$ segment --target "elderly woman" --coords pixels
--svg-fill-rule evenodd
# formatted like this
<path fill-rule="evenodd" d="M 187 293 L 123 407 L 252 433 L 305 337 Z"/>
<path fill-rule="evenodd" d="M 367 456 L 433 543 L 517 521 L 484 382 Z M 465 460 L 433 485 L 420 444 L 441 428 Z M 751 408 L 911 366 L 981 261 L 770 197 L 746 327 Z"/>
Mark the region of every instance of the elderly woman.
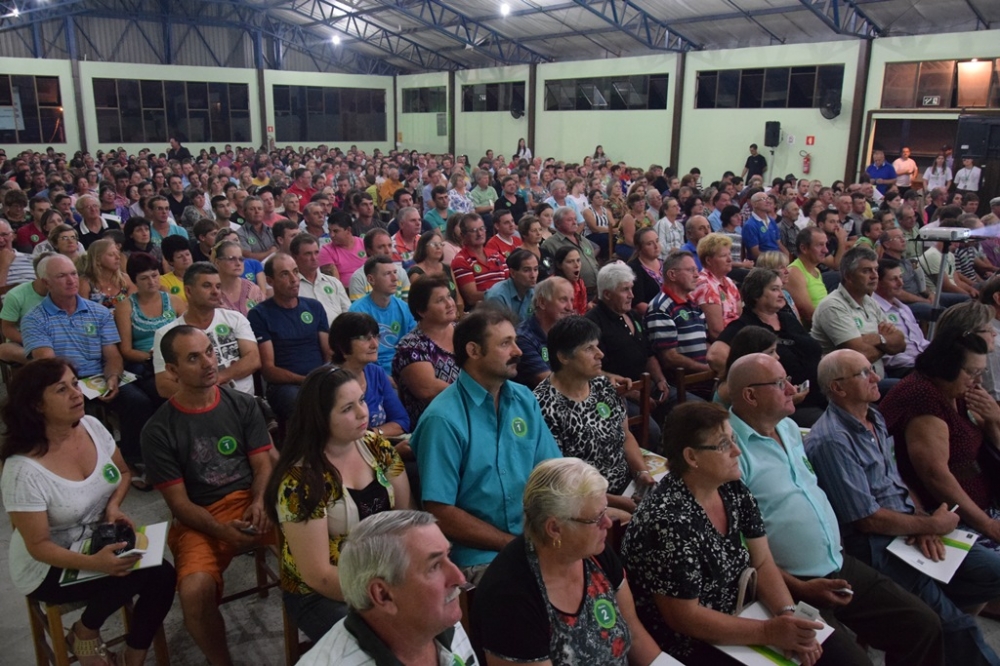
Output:
<path fill-rule="evenodd" d="M 699 305 L 705 315 L 708 339 L 714 341 L 726 326 L 737 319 L 742 312 L 743 304 L 739 291 L 734 282 L 727 277 L 732 267 L 731 241 L 726 235 L 719 233 L 710 233 L 700 240 L 697 247 L 698 256 L 703 267 L 698 276 L 696 288 L 690 296 L 690 300 Z"/>
<path fill-rule="evenodd" d="M 664 650 L 689 665 L 730 663 L 711 644 L 746 645 L 773 645 L 792 653 L 806 665 L 814 664 L 823 652 L 813 633 L 823 625 L 794 617 L 793 600 L 770 553 L 763 520 L 754 498 L 743 483 L 736 458 L 740 455 L 725 408 L 711 403 L 685 403 L 674 408 L 663 422 L 664 446 L 671 472 L 644 498 L 628 527 L 621 551 L 635 582 L 637 614 Z M 743 600 L 741 582 L 749 568 L 757 573 L 757 598 L 773 616 L 770 620 L 753 620 L 733 617 Z"/>
<path fill-rule="evenodd" d="M 284 538 L 281 559 L 281 584 L 286 611 L 294 624 L 315 642 L 347 613 L 337 566 L 342 542 L 354 527 L 367 516 L 385 511 L 410 508 L 412 502 L 409 484 L 400 458 L 388 440 L 369 429 L 369 415 L 364 391 L 354 375 L 338 366 L 323 366 L 309 373 L 302 385 L 282 450 L 265 491 L 265 507 L 271 520 L 280 525 Z"/>
<path fill-rule="evenodd" d="M 456 212 L 463 213 L 475 212 L 475 205 L 470 194 L 467 190 L 467 181 L 465 176 L 461 173 L 456 172 L 451 176 L 450 181 L 451 188 L 448 192 L 449 200 L 448 208 Z"/>
<path fill-rule="evenodd" d="M 610 666 L 671 664 L 638 619 L 624 568 L 615 553 L 604 544 L 611 523 L 606 498 L 607 482 L 595 468 L 576 458 L 559 458 L 539 463 L 528 479 L 524 493 L 524 535 L 514 539 L 497 555 L 478 586 L 472 611 L 472 627 L 487 655 L 487 663 L 494 665 L 530 662 L 555 666 L 586 664 Z"/>
<path fill-rule="evenodd" d="M 441 277 L 426 277 L 411 286 L 408 302 L 409 308 L 418 325 L 399 340 L 393 360 L 392 373 L 404 406 L 409 414 L 411 424 L 414 428 L 420 416 L 434 398 L 457 379 L 460 370 L 455 360 L 453 340 L 454 325 L 458 315 L 458 309 L 451 295 L 450 284 Z"/>
<path fill-rule="evenodd" d="M 129 487 L 130 473 L 111 433 L 95 418 L 84 414 L 84 400 L 74 367 L 62 358 L 33 360 L 14 375 L 3 410 L 5 433 L 0 450 L 3 467 L 0 490 L 14 530 L 9 539 L 9 567 L 16 590 L 43 603 L 59 604 L 85 602 L 84 614 L 72 625 L 66 643 L 82 666 L 107 666 L 120 663 L 101 641 L 100 630 L 105 621 L 124 604 L 139 595 L 126 639 L 123 664 L 134 666 L 144 663 L 145 655 L 173 602 L 176 573 L 170 563 L 132 572 L 141 555 L 116 556 L 115 551 L 125 544 L 111 544 L 95 553 L 72 552 L 71 545 L 90 536 L 95 525 L 106 522 L 133 524 L 120 507 Z M 97 571 L 108 576 L 65 586 L 59 583 L 65 569 Z"/>
<path fill-rule="evenodd" d="M 544 418 L 558 445 L 565 455 L 577 457 L 595 466 L 608 481 L 608 501 L 610 505 L 630 512 L 636 510 L 633 498 L 621 496 L 634 478 L 638 487 L 654 485 L 654 481 L 648 471 L 638 444 L 628 427 L 625 401 L 619 397 L 613 384 L 602 372 L 603 353 L 599 347 L 601 329 L 593 322 L 581 316 L 569 316 L 558 321 L 548 332 L 547 344 L 552 372 L 534 390 Z"/>
<path fill-rule="evenodd" d="M 440 230 L 435 229 L 424 233 L 418 239 L 413 257 L 414 264 L 407 269 L 407 276 L 410 280 L 411 288 L 420 277 L 425 276 L 431 277 L 440 276 L 447 280 L 451 290 L 452 297 L 455 301 L 460 313 L 464 311 L 464 304 L 461 299 L 461 295 L 455 285 L 450 266 L 444 260 L 444 249 L 445 245 Z"/>

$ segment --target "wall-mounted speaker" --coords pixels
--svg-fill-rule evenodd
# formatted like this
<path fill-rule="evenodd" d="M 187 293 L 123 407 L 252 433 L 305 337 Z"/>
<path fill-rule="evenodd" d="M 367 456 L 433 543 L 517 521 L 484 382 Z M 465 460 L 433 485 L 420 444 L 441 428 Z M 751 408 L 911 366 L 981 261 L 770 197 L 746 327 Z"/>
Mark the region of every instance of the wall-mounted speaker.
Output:
<path fill-rule="evenodd" d="M 780 143 L 780 122 L 776 121 L 767 121 L 765 124 L 765 131 L 764 146 L 771 148 L 777 147 Z"/>

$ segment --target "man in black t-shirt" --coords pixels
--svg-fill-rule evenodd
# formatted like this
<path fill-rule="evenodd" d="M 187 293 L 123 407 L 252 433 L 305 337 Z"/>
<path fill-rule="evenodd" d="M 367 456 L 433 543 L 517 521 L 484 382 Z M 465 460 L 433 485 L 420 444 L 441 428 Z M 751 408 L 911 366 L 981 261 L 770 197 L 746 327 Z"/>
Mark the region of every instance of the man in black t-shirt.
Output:
<path fill-rule="evenodd" d="M 758 153 L 758 146 L 754 143 L 749 146 L 750 154 L 747 159 L 742 174 L 743 179 L 748 182 L 750 178 L 756 175 L 763 177 L 768 167 L 766 159 Z"/>

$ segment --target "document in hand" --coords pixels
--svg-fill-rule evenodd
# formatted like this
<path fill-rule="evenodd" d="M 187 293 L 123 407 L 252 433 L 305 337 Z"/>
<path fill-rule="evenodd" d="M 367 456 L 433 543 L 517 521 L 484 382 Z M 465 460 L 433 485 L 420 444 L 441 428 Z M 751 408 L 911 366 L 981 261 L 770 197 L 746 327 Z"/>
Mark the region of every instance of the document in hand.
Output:
<path fill-rule="evenodd" d="M 667 462 L 663 456 L 653 453 L 641 447 L 643 458 L 647 468 L 654 480 L 658 482 L 668 473 Z M 622 497 L 631 497 L 635 494 L 637 489 L 633 480 L 622 493 Z"/>
<path fill-rule="evenodd" d="M 136 548 L 145 551 L 142 556 L 135 564 L 132 570 L 151 568 L 162 564 L 166 543 L 166 538 L 169 521 L 144 526 L 136 527 Z M 95 571 L 67 569 L 63 571 L 60 581 L 61 586 L 70 585 L 81 582 L 107 576 L 107 574 Z M 90 548 L 91 538 L 88 538 L 75 542 L 70 546 L 70 550 L 91 555 Z"/>
<path fill-rule="evenodd" d="M 108 389 L 105 378 L 99 374 L 91 377 L 82 378 L 79 385 L 81 390 L 86 398 L 91 399 L 96 399 L 104 395 Z M 134 374 L 124 370 L 119 379 L 119 386 L 123 386 L 129 383 L 136 381 L 138 377 Z"/>
<path fill-rule="evenodd" d="M 915 545 L 907 545 L 905 536 L 898 537 L 892 541 L 888 547 L 889 552 L 919 571 L 945 584 L 949 583 L 979 535 L 967 530 L 958 529 L 941 537 L 945 547 L 945 558 L 939 562 L 935 562 L 925 556 L 921 550 Z"/>
<path fill-rule="evenodd" d="M 771 646 L 749 646 L 716 645 L 713 646 L 742 663 L 751 666 L 794 666 L 802 664 L 799 659 L 786 657 L 782 649 Z M 762 621 L 771 619 L 772 615 L 760 602 L 755 602 L 745 608 L 740 614 L 741 618 L 753 619 Z M 816 638 L 821 644 L 833 633 L 834 629 L 828 625 L 824 624 L 824 628 L 816 631 Z"/>

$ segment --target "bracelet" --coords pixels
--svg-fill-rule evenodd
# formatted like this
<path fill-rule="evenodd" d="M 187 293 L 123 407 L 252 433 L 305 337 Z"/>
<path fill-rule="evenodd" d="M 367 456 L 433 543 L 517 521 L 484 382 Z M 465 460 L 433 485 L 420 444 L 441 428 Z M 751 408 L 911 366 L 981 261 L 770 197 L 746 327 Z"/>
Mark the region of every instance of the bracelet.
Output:
<path fill-rule="evenodd" d="M 633 479 L 637 479 L 644 474 L 648 475 L 650 474 L 648 470 L 639 470 L 641 471 L 634 472 L 633 475 Z"/>
<path fill-rule="evenodd" d="M 787 613 L 793 613 L 793 615 L 797 608 L 793 605 L 786 605 L 778 610 L 775 614 L 775 616 L 779 616 L 783 615 Z"/>

